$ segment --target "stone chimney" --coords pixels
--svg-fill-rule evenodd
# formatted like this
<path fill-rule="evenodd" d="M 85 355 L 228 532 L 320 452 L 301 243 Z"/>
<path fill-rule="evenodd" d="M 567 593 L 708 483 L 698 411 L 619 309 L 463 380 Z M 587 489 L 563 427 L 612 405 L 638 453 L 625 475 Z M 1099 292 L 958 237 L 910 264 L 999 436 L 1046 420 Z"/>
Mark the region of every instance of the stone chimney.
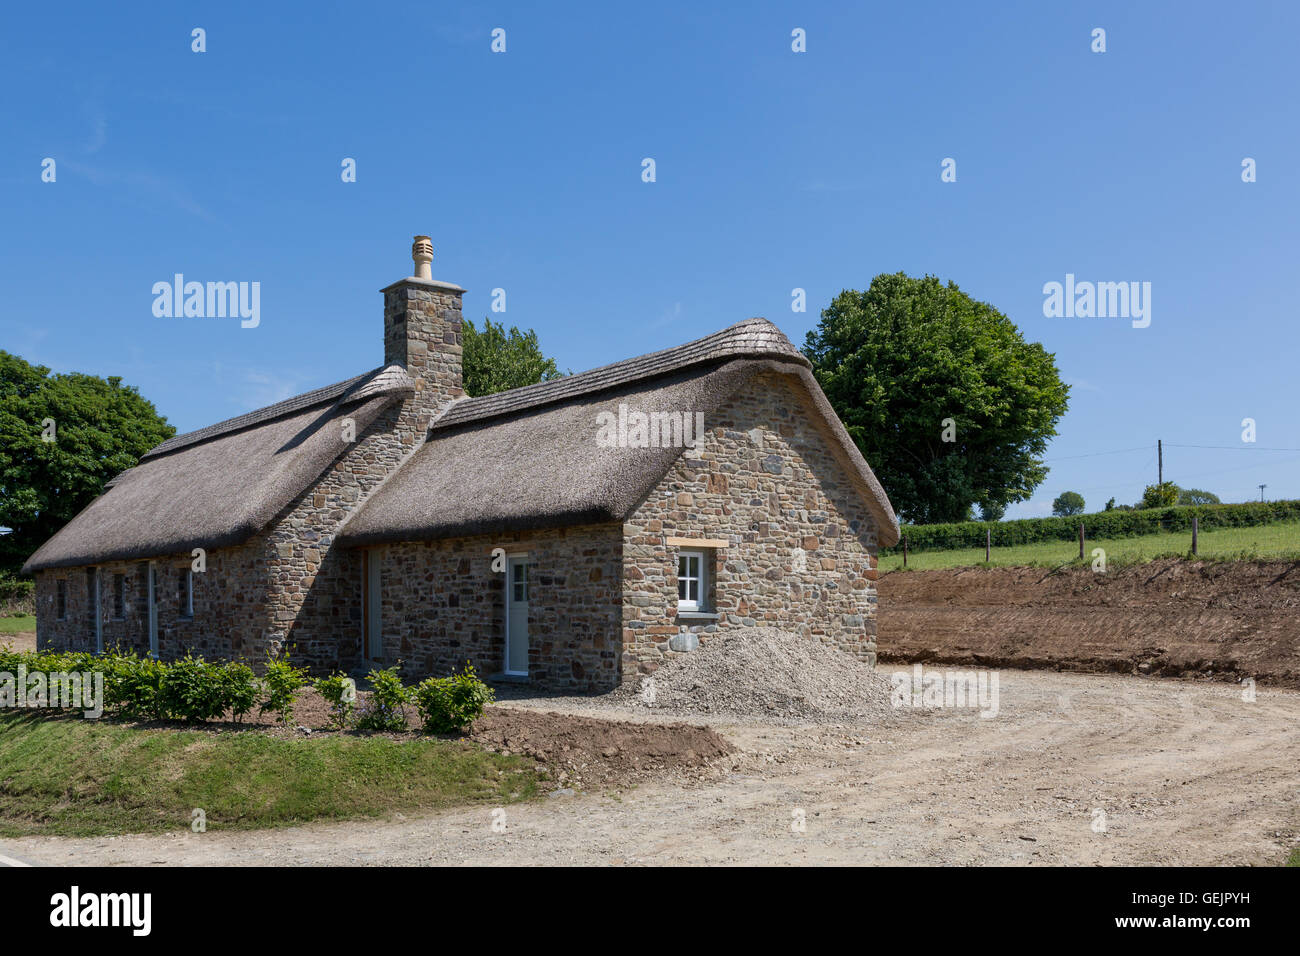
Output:
<path fill-rule="evenodd" d="M 384 288 L 384 363 L 401 365 L 416 382 L 414 401 L 420 414 L 426 421 L 453 400 L 463 395 L 462 363 L 462 296 L 465 290 L 454 284 L 433 279 L 431 269 L 433 251 L 430 236 L 415 236 L 412 247 L 413 275 Z"/>

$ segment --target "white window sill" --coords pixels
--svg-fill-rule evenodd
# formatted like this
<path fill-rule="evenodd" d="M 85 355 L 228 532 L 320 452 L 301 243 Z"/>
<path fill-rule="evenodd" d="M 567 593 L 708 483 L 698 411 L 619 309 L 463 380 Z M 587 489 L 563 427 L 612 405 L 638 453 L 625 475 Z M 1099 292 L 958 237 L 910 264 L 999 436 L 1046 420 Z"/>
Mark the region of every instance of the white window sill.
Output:
<path fill-rule="evenodd" d="M 719 614 L 715 612 L 681 609 L 679 608 L 676 616 L 678 620 L 691 621 L 715 621 L 719 619 Z"/>

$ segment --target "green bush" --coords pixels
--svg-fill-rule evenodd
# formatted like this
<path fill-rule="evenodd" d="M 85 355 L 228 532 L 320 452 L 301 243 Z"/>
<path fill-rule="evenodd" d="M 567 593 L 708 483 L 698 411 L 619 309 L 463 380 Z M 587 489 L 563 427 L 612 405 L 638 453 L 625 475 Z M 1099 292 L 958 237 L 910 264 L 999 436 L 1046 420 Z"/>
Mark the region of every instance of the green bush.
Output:
<path fill-rule="evenodd" d="M 412 701 L 412 692 L 404 686 L 398 674 L 400 663 L 386 669 L 372 669 L 368 677 L 372 686 L 368 701 L 356 722 L 359 729 L 375 731 L 400 731 L 406 729 L 407 719 L 404 707 Z"/>
<path fill-rule="evenodd" d="M 1181 493 L 1181 489 L 1174 482 L 1164 482 L 1159 484 L 1148 485 L 1144 489 L 1141 507 L 1146 508 L 1158 508 L 1174 506 L 1178 504 Z"/>
<path fill-rule="evenodd" d="M 315 690 L 330 704 L 331 718 L 337 730 L 346 729 L 350 724 L 355 707 L 356 693 L 355 683 L 352 678 L 342 673 L 336 673 L 326 677 L 317 679 L 314 683 Z"/>
<path fill-rule="evenodd" d="M 984 547 L 986 531 L 991 531 L 993 547 L 1003 547 L 1055 540 L 1077 541 L 1079 523 L 1084 523 L 1088 538 L 1093 540 L 1134 537 L 1165 531 L 1190 531 L 1193 518 L 1198 518 L 1200 530 L 1225 527 L 1250 527 L 1300 520 L 1300 500 L 1285 501 L 1126 510 L 1121 509 L 1064 517 L 1025 519 L 994 523 L 970 522 L 924 525 L 903 525 L 900 530 L 907 540 L 909 550 L 914 552 Z M 881 554 L 902 553 L 902 540 L 895 547 L 881 549 Z"/>
<path fill-rule="evenodd" d="M 221 716 L 226 709 L 220 678 L 221 665 L 206 663 L 202 658 L 189 654 L 165 666 L 158 690 L 159 702 L 158 710 L 169 718 L 189 722 L 204 722 Z"/>
<path fill-rule="evenodd" d="M 238 662 L 230 662 L 221 666 L 217 672 L 217 679 L 220 698 L 223 710 L 230 710 L 235 721 L 242 722 L 243 717 L 253 709 L 257 702 L 259 694 L 259 687 L 253 669 L 246 664 Z"/>
<path fill-rule="evenodd" d="M 127 718 L 138 720 L 168 720 L 168 712 L 162 691 L 167 665 L 149 656 L 141 657 L 125 654 L 105 658 L 101 666 L 105 676 L 105 706 Z"/>
<path fill-rule="evenodd" d="M 441 678 L 427 678 L 415 688 L 415 698 L 425 731 L 433 733 L 452 733 L 462 730 L 483 714 L 484 707 L 495 699 L 495 692 L 479 679 L 472 665 L 467 662 L 464 671 Z"/>
<path fill-rule="evenodd" d="M 267 695 L 259 710 L 260 715 L 269 711 L 279 714 L 280 721 L 286 725 L 292 720 L 294 704 L 299 690 L 309 682 L 305 670 L 293 666 L 285 658 L 270 658 L 267 663 L 262 683 Z"/>

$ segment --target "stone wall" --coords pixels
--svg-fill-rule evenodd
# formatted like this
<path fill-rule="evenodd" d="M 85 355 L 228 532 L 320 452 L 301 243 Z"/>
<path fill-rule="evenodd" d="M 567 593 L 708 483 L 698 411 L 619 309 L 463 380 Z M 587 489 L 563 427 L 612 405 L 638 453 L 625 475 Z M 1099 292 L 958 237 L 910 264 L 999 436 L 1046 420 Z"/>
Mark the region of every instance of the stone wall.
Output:
<path fill-rule="evenodd" d="M 625 524 L 622 680 L 632 682 L 678 653 L 671 645 L 686 647 L 737 626 L 776 626 L 838 647 L 874 664 L 876 615 L 876 530 L 847 474 L 832 452 L 834 438 L 821 426 L 803 388 L 786 377 L 767 372 L 706 418 L 706 439 L 694 449 L 688 449 Z M 706 550 L 712 560 L 711 608 L 717 620 L 679 620 L 677 608 L 677 547 L 666 543 L 668 537 L 726 539 L 727 547 Z"/>
<path fill-rule="evenodd" d="M 192 617 L 181 616 L 177 575 L 191 567 L 191 555 L 179 554 L 155 559 L 159 657 L 171 661 L 189 650 L 206 657 L 262 659 L 266 586 L 264 572 L 256 566 L 254 550 L 240 546 L 206 553 L 206 571 L 192 574 Z M 37 642 L 40 649 L 94 651 L 95 645 L 91 595 L 86 568 L 45 570 L 36 574 Z M 144 654 L 149 651 L 146 562 L 120 561 L 99 565 L 101 630 L 104 649 L 118 647 Z M 67 616 L 61 620 L 56 617 L 57 583 L 61 578 L 67 585 Z M 123 616 L 116 616 L 115 575 L 123 575 Z"/>
<path fill-rule="evenodd" d="M 446 674 L 470 661 L 482 676 L 502 672 L 505 654 L 505 572 L 493 570 L 493 549 L 527 554 L 529 563 L 529 680 L 548 689 L 584 691 L 612 689 L 618 682 L 621 650 L 620 525 L 610 523 L 545 531 L 475 536 L 377 546 L 370 552 L 381 561 L 382 631 L 385 664 L 403 660 L 403 677 Z M 359 634 L 362 615 L 360 550 L 351 550 L 344 559 L 345 578 L 352 584 L 341 589 L 336 599 L 352 632 Z"/>

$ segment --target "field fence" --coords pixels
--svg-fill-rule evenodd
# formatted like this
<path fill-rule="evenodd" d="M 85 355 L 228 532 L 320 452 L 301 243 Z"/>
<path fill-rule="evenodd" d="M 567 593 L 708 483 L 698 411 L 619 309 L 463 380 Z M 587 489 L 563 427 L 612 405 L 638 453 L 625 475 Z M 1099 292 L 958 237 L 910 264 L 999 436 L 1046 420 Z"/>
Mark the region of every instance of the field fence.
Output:
<path fill-rule="evenodd" d="M 1047 519 L 1054 523 L 1049 534 L 1026 535 L 1022 529 L 1008 526 L 1019 523 L 969 523 L 950 526 L 952 530 L 946 533 L 943 526 L 925 526 L 919 547 L 904 525 L 899 543 L 895 547 L 881 550 L 881 556 L 901 557 L 901 567 L 907 567 L 914 556 L 936 552 L 976 552 L 970 557 L 994 562 L 1001 552 L 1031 552 L 1065 561 L 1094 559 L 1093 549 L 1100 543 L 1130 550 L 1138 547 L 1151 553 L 1178 553 L 1197 557 L 1240 553 L 1289 554 L 1300 552 L 1300 520 L 1294 519 L 1263 523 L 1209 520 L 1198 514 L 1151 515 L 1139 523 L 1095 520 L 1105 515 L 1082 515 L 1067 519 Z"/>

